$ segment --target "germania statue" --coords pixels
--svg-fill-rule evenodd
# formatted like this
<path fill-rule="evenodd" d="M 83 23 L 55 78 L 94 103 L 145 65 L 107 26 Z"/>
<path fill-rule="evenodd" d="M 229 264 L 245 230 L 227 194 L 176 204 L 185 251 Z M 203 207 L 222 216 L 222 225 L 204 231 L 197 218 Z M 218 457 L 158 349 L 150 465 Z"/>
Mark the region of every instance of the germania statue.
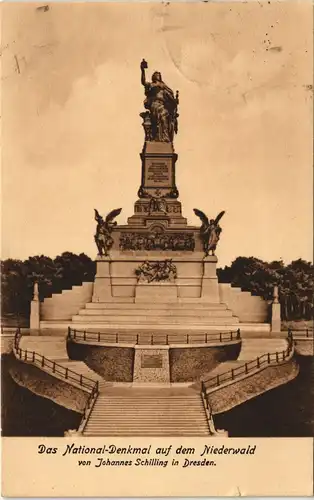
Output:
<path fill-rule="evenodd" d="M 178 116 L 177 109 L 179 103 L 178 90 L 174 96 L 174 92 L 163 82 L 161 73 L 156 71 L 153 73 L 151 82 L 146 81 L 145 71 L 148 67 L 147 62 L 143 59 L 140 66 L 141 70 L 141 82 L 145 89 L 145 94 L 146 98 L 144 102 L 144 106 L 148 111 L 140 114 L 143 119 L 143 125 L 145 133 L 145 141 L 169 142 L 173 142 L 174 135 L 178 130 L 178 125 L 177 120 Z"/>

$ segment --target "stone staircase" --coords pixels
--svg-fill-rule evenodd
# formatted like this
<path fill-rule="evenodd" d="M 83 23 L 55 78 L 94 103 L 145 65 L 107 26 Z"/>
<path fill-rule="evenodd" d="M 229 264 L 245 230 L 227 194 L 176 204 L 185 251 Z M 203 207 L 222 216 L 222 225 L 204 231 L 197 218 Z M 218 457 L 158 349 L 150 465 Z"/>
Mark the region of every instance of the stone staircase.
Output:
<path fill-rule="evenodd" d="M 121 302 L 93 303 L 91 302 L 86 304 L 84 308 L 80 309 L 79 314 L 72 316 L 72 328 L 82 329 L 95 328 L 117 331 L 126 327 L 131 330 L 135 329 L 139 332 L 147 330 L 161 331 L 184 331 L 188 329 L 196 331 L 203 330 L 228 330 L 237 329 L 239 324 L 239 320 L 225 304 L 197 303 L 198 302 L 158 303 L 149 303 Z"/>
<path fill-rule="evenodd" d="M 235 287 L 228 283 L 219 283 L 219 290 L 221 302 L 226 303 L 236 316 L 239 317 L 240 322 L 264 322 L 267 317 L 268 311 L 268 303 L 261 297 L 252 295 L 249 291 L 244 291 L 239 287 Z"/>
<path fill-rule="evenodd" d="M 83 432 L 83 436 L 196 436 L 209 436 L 210 432 L 202 399 L 200 393 L 188 388 L 161 388 L 151 387 L 146 389 L 142 388 L 120 388 L 116 387 L 104 389 L 100 388 L 100 392 Z"/>
<path fill-rule="evenodd" d="M 103 381 L 102 377 L 92 370 L 83 362 L 70 360 L 67 353 L 65 336 L 22 336 L 19 344 L 19 348 L 39 354 L 52 361 L 54 361 L 63 367 L 73 371 L 90 379 L 96 381 Z"/>
<path fill-rule="evenodd" d="M 86 302 L 90 301 L 92 297 L 93 283 L 89 282 L 83 282 L 82 285 L 73 286 L 72 288 L 63 290 L 59 293 L 52 294 L 52 296 L 46 298 L 41 304 L 41 320 L 69 320 L 73 314 L 76 314 L 78 310 L 84 306 Z"/>

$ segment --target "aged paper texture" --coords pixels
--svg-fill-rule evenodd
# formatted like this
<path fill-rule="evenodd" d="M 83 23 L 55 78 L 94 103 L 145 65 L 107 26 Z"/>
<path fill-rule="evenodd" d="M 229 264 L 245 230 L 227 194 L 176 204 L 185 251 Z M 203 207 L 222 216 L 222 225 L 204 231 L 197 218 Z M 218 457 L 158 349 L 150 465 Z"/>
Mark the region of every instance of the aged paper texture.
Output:
<path fill-rule="evenodd" d="M 2 300 L 1 308 L 2 402 L 2 494 L 7 497 L 263 496 L 313 496 L 314 381 L 312 216 L 313 212 L 313 4 L 309 1 L 62 3 L 3 2 L 1 8 L 1 127 L 2 207 L 1 260 Z"/>

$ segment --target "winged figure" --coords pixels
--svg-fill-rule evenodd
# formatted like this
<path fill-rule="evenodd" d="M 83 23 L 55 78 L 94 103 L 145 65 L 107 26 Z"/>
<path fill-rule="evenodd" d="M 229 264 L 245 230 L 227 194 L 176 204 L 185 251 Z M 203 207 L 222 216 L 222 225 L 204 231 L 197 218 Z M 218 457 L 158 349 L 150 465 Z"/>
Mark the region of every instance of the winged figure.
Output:
<path fill-rule="evenodd" d="M 220 212 L 215 219 L 211 219 L 209 220 L 207 216 L 202 211 L 198 209 L 194 209 L 194 213 L 201 219 L 202 224 L 200 230 L 201 237 L 203 242 L 203 246 L 205 254 L 205 256 L 208 256 L 210 251 L 212 252 L 212 255 L 215 255 L 215 251 L 220 237 L 220 234 L 222 230 L 219 224 L 220 219 L 222 218 L 225 213 L 225 211 Z"/>
<path fill-rule="evenodd" d="M 123 208 L 118 208 L 120 209 L 115 209 L 108 213 L 108 214 L 104 220 L 96 209 L 94 209 L 95 215 L 95 219 L 97 223 L 96 233 L 94 237 L 97 247 L 99 255 L 101 256 L 103 255 L 108 256 L 108 252 L 112 247 L 113 243 L 113 239 L 111 235 L 113 228 L 118 224 L 114 220 L 121 212 Z"/>

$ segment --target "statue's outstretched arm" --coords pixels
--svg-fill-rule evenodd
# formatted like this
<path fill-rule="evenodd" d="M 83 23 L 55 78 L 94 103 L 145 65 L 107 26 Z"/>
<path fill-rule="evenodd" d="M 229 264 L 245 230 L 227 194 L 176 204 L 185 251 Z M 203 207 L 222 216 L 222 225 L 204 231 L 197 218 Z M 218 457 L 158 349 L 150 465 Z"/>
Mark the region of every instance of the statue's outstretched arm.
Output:
<path fill-rule="evenodd" d="M 141 83 L 144 87 L 145 86 L 147 85 L 145 73 L 145 68 L 146 70 L 148 66 L 146 61 L 143 59 L 140 66 L 141 70 Z"/>

